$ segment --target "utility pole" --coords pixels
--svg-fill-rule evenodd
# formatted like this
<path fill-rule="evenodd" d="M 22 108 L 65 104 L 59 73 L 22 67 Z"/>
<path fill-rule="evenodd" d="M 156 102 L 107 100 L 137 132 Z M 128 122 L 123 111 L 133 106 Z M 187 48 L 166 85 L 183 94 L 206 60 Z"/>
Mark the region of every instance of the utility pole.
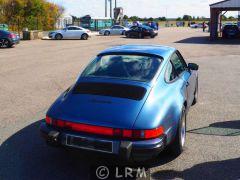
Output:
<path fill-rule="evenodd" d="M 110 1 L 110 17 L 112 20 L 112 0 L 108 0 Z"/>
<path fill-rule="evenodd" d="M 108 5 L 107 1 L 109 0 L 105 0 L 105 17 L 107 17 L 107 13 L 108 14 L 107 12 L 108 7 L 107 3 Z"/>

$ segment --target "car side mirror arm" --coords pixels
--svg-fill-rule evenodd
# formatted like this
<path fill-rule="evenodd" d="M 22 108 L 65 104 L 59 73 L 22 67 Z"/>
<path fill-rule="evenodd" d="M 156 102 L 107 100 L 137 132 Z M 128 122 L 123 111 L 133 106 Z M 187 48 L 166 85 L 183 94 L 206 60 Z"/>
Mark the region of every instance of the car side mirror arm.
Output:
<path fill-rule="evenodd" d="M 194 63 L 189 63 L 188 65 L 188 69 L 191 70 L 198 71 L 199 69 L 199 65 L 198 65 Z"/>

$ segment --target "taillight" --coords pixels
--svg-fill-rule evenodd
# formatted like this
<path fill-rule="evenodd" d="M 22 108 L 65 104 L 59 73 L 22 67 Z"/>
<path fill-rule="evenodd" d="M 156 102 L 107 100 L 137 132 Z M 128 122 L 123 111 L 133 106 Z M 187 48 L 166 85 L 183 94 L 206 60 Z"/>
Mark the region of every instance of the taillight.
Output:
<path fill-rule="evenodd" d="M 17 37 L 16 36 L 16 35 L 11 33 L 11 34 L 8 35 L 8 37 L 12 39 Z"/>
<path fill-rule="evenodd" d="M 52 125 L 52 118 L 51 118 L 48 116 L 46 116 L 46 120 L 45 118 L 46 123 L 50 125 L 51 123 Z"/>
<path fill-rule="evenodd" d="M 164 129 L 162 126 L 158 128 L 149 130 L 133 130 L 121 129 L 117 129 L 99 126 L 89 125 L 79 123 L 75 123 L 67 121 L 53 119 L 47 116 L 46 119 L 46 123 L 60 128 L 64 128 L 79 132 L 94 134 L 101 135 L 110 136 L 114 138 L 121 138 L 135 140 L 142 140 L 158 138 L 164 134 Z"/>

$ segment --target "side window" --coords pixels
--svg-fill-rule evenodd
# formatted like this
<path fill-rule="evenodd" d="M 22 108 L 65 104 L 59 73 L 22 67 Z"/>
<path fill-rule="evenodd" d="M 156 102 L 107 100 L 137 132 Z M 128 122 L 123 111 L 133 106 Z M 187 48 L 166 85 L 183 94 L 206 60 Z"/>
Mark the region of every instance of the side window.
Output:
<path fill-rule="evenodd" d="M 165 78 L 166 82 L 170 82 L 176 79 L 177 77 L 176 73 L 175 72 L 171 62 L 169 62 L 167 66 L 166 73 L 165 74 Z"/>
<path fill-rule="evenodd" d="M 79 28 L 75 27 L 69 27 L 68 30 L 81 30 Z"/>
<path fill-rule="evenodd" d="M 136 31 L 138 30 L 138 27 L 137 26 L 133 26 L 131 29 L 131 30 Z"/>
<path fill-rule="evenodd" d="M 182 73 L 182 72 L 186 70 L 186 64 L 182 58 L 183 57 L 181 57 L 176 53 L 174 53 L 171 58 L 171 61 L 175 70 L 175 71 L 178 75 Z"/>

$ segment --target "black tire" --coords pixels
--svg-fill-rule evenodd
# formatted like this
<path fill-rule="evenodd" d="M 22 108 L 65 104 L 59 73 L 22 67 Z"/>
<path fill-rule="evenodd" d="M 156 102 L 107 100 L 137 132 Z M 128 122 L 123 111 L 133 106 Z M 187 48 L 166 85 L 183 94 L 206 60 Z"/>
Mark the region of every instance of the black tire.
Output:
<path fill-rule="evenodd" d="M 130 38 L 131 37 L 129 33 L 127 33 L 126 36 L 128 38 Z"/>
<path fill-rule="evenodd" d="M 0 39 L 0 47 L 3 48 L 8 48 L 12 47 L 12 46 L 11 42 L 7 39 Z"/>
<path fill-rule="evenodd" d="M 60 34 L 56 34 L 55 37 L 56 40 L 62 40 L 63 38 L 64 37 Z"/>
<path fill-rule="evenodd" d="M 175 156 L 179 156 L 184 150 L 186 138 L 186 125 L 187 117 L 185 109 L 185 106 L 182 111 L 181 119 L 178 126 L 177 134 L 176 134 L 175 138 L 172 143 L 169 147 L 169 149 L 173 155 L 174 154 Z"/>
<path fill-rule="evenodd" d="M 111 35 L 110 34 L 110 32 L 109 31 L 105 31 L 104 35 L 107 36 Z"/>
<path fill-rule="evenodd" d="M 83 35 L 82 33 L 81 39 L 84 40 L 88 40 L 88 36 L 89 38 L 88 34 L 84 33 Z"/>
<path fill-rule="evenodd" d="M 197 105 L 198 99 L 198 81 L 197 79 L 196 86 L 194 94 L 194 99 L 192 105 L 193 107 L 196 103 Z"/>

